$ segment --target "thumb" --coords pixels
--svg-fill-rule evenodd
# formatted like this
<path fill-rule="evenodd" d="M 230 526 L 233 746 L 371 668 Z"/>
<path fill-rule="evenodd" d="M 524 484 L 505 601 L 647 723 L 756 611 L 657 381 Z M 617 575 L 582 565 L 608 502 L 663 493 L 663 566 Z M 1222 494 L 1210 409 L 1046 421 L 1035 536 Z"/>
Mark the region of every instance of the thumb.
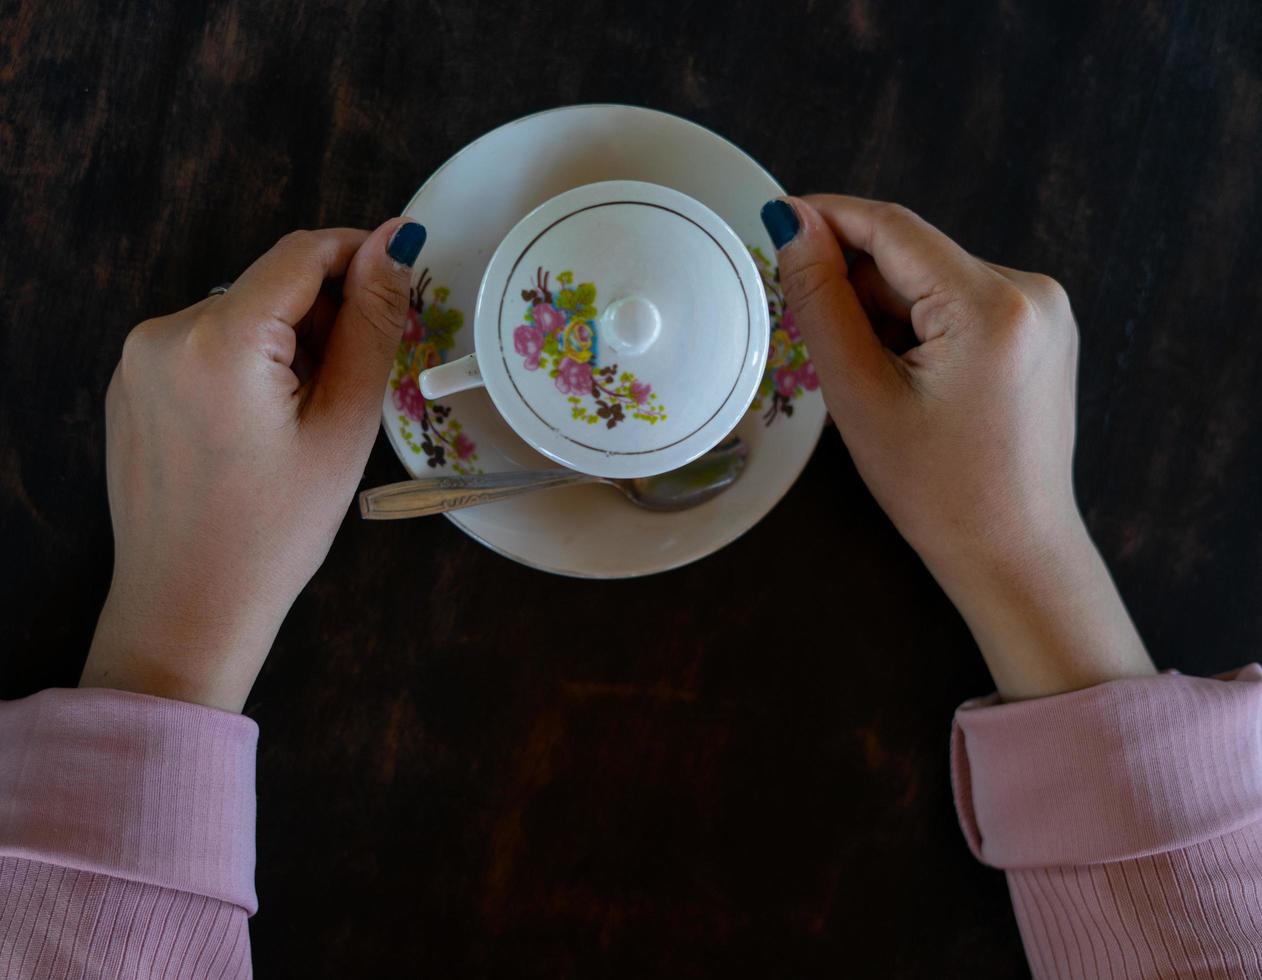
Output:
<path fill-rule="evenodd" d="M 803 334 L 831 412 L 838 423 L 844 425 L 844 418 L 880 395 L 891 382 L 894 371 L 847 275 L 847 266 L 837 239 L 818 212 L 809 204 L 797 198 L 770 201 L 762 208 L 762 219 L 778 252 L 780 282 L 785 294 L 785 303 Z"/>
<path fill-rule="evenodd" d="M 359 439 L 369 440 L 377 427 L 383 394 L 408 314 L 411 270 L 427 237 L 424 226 L 408 219 L 393 219 L 378 227 L 362 244 L 349 265 L 343 285 L 343 301 L 327 341 L 310 404 L 310 414 L 324 423 L 331 424 L 357 444 Z"/>

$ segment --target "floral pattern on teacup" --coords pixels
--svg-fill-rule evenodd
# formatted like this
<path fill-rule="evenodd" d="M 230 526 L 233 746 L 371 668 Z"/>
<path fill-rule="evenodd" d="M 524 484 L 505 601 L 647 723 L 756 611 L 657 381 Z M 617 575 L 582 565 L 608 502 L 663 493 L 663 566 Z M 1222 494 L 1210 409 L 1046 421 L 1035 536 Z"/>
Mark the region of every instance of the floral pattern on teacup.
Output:
<path fill-rule="evenodd" d="M 750 411 L 763 411 L 764 425 L 769 426 L 781 415 L 791 417 L 794 409 L 793 402 L 806 392 L 818 390 L 818 377 L 792 313 L 786 306 L 778 269 L 758 247 L 747 246 L 757 265 L 767 293 L 771 332 L 766 369 Z"/>
<path fill-rule="evenodd" d="M 462 430 L 461 423 L 453 417 L 451 407 L 427 400 L 420 391 L 419 376 L 422 371 L 442 363 L 464 321 L 463 312 L 446 304 L 450 291 L 443 286 L 434 287 L 429 303 L 425 303 L 424 294 L 432 282 L 427 268 L 411 291 L 406 325 L 395 359 L 390 382 L 393 403 L 398 412 L 399 430 L 404 442 L 414 454 L 425 454 L 427 465 L 432 468 L 447 467 L 461 475 L 480 473 L 476 443 Z M 419 426 L 419 432 L 413 431 L 412 424 Z"/>
<path fill-rule="evenodd" d="M 545 371 L 571 406 L 571 419 L 590 425 L 602 423 L 610 430 L 630 418 L 651 424 L 667 419 L 666 409 L 650 385 L 626 371 L 619 372 L 617 363 L 599 366 L 595 283 L 574 283 L 574 274 L 569 269 L 556 274 L 557 291 L 550 289 L 551 273 L 539 268 L 530 287 L 522 290 L 521 297 L 528 304 L 520 324 L 513 332 L 513 345 L 526 371 Z"/>

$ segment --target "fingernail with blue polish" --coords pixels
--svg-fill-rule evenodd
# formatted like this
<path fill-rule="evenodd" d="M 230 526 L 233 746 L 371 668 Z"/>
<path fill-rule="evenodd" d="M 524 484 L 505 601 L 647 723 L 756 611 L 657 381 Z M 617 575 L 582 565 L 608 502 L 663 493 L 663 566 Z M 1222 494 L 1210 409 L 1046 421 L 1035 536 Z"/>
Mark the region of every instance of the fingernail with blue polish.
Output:
<path fill-rule="evenodd" d="M 794 208 L 783 200 L 771 200 L 765 204 L 761 210 L 761 218 L 776 250 L 780 250 L 796 236 L 800 228 L 800 222 Z"/>
<path fill-rule="evenodd" d="M 425 243 L 427 235 L 425 227 L 418 223 L 409 221 L 399 226 L 389 240 L 386 250 L 388 255 L 396 262 L 403 266 L 412 267 Z"/>

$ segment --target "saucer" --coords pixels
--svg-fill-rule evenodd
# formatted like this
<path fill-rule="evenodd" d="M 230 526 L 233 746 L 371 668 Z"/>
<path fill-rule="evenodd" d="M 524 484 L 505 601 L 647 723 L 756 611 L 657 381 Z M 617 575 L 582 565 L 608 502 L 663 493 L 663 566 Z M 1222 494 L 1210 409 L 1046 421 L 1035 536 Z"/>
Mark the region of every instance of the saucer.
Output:
<path fill-rule="evenodd" d="M 563 575 L 597 578 L 634 577 L 672 569 L 712 554 L 756 524 L 790 488 L 812 454 L 827 415 L 814 371 L 791 314 L 784 310 L 772 248 L 758 215 L 762 204 L 784 192 L 774 179 L 738 147 L 700 126 L 669 114 L 631 106 L 589 105 L 548 110 L 499 127 L 462 149 L 425 182 L 402 213 L 425 224 L 431 233 L 413 279 L 412 308 L 383 402 L 383 424 L 394 450 L 413 477 L 549 468 L 555 465 L 525 444 L 500 417 L 484 389 L 467 390 L 427 403 L 416 384 L 419 371 L 473 352 L 473 314 L 484 270 L 504 236 L 535 207 L 570 188 L 606 180 L 634 180 L 663 185 L 694 198 L 718 214 L 749 248 L 767 289 L 772 333 L 766 371 L 753 404 L 735 429 L 749 448 L 749 460 L 740 481 L 715 499 L 683 513 L 656 513 L 637 508 L 612 488 L 593 485 L 546 491 L 446 514 L 464 532 L 500 554 L 539 569 Z"/>

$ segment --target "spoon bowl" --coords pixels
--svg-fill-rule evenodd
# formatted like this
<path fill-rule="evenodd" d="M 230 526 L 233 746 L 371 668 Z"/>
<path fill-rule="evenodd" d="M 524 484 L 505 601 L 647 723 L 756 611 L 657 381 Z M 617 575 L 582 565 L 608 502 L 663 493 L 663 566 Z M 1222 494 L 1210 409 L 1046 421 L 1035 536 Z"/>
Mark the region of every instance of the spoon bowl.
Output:
<path fill-rule="evenodd" d="M 748 456 L 748 448 L 739 437 L 734 436 L 682 467 L 659 475 L 623 480 L 601 480 L 616 487 L 633 503 L 650 510 L 669 511 L 685 510 L 705 502 L 730 487 L 742 473 Z"/>

